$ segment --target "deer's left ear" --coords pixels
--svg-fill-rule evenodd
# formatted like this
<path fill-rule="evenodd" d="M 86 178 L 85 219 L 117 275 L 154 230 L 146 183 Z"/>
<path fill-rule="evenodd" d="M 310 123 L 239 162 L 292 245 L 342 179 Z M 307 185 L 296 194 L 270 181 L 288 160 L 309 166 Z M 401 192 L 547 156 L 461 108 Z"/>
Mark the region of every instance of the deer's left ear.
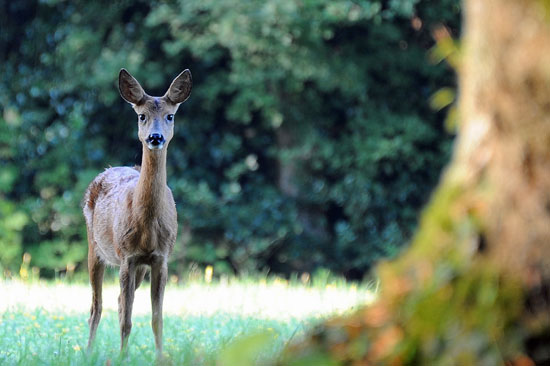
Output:
<path fill-rule="evenodd" d="M 165 95 L 169 100 L 175 104 L 180 104 L 187 100 L 191 92 L 192 86 L 192 79 L 191 72 L 187 69 L 181 73 L 174 79 Z"/>

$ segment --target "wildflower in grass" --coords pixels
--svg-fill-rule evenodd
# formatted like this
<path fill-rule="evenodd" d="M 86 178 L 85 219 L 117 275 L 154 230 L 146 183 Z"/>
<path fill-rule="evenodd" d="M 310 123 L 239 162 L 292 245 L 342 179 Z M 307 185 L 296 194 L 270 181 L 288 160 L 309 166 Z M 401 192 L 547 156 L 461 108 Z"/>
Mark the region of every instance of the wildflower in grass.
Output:
<path fill-rule="evenodd" d="M 307 272 L 303 272 L 300 277 L 301 282 L 305 285 L 309 283 L 310 281 L 310 274 Z"/>
<path fill-rule="evenodd" d="M 77 352 L 81 350 L 80 346 L 79 345 L 75 345 L 72 347 L 74 351 L 78 351 Z"/>
<path fill-rule="evenodd" d="M 23 256 L 23 261 L 21 265 L 19 273 L 22 280 L 25 281 L 29 278 L 29 264 L 31 259 L 31 255 L 29 253 L 25 253 Z"/>
<path fill-rule="evenodd" d="M 211 283 L 213 274 L 213 267 L 210 265 L 208 265 L 205 269 L 205 276 L 204 274 L 205 282 L 207 283 Z"/>
<path fill-rule="evenodd" d="M 36 329 L 40 328 L 40 324 L 38 322 L 34 322 L 34 324 L 33 324 L 35 328 L 38 328 Z"/>
<path fill-rule="evenodd" d="M 279 277 L 275 277 L 274 284 L 274 285 L 283 287 L 287 287 L 288 283 L 288 281 L 284 279 Z"/>
<path fill-rule="evenodd" d="M 23 263 L 27 264 L 30 263 L 31 257 L 32 256 L 28 253 L 24 253 L 23 258 Z"/>

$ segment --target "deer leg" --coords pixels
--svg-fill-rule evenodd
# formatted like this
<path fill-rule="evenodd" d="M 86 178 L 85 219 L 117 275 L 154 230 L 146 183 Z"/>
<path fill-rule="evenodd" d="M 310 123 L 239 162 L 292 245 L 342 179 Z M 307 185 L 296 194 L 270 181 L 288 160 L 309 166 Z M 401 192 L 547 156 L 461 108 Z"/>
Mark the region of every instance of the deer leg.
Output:
<path fill-rule="evenodd" d="M 89 321 L 89 333 L 88 350 L 90 350 L 94 341 L 97 329 L 102 313 L 102 287 L 105 265 L 95 253 L 93 239 L 88 231 L 89 250 L 88 253 L 88 262 L 89 276 L 92 289 L 92 302 Z"/>
<path fill-rule="evenodd" d="M 152 314 L 152 327 L 155 339 L 155 344 L 158 357 L 162 356 L 162 341 L 163 323 L 162 312 L 164 292 L 167 279 L 167 264 L 165 258 L 160 258 L 151 265 L 151 292 Z"/>
<path fill-rule="evenodd" d="M 130 260 L 125 259 L 121 264 L 120 269 L 120 294 L 118 300 L 119 310 L 118 308 L 119 317 L 121 340 L 121 351 L 125 351 L 132 326 L 131 317 L 134 298 L 136 274 L 136 265 Z"/>
<path fill-rule="evenodd" d="M 140 266 L 136 269 L 135 284 L 135 289 L 139 288 L 139 287 L 145 276 L 147 271 L 147 267 L 145 266 Z"/>

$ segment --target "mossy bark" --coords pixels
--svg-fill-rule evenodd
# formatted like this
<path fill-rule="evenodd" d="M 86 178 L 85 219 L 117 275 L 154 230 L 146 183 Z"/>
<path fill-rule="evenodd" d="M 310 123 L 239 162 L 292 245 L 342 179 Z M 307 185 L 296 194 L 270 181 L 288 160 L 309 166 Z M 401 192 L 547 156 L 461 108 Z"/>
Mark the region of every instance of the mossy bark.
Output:
<path fill-rule="evenodd" d="M 321 359 L 336 365 L 521 365 L 548 364 L 550 357 L 549 328 L 550 308 L 548 299 L 550 276 L 550 0 L 466 0 L 464 4 L 465 22 L 460 70 L 459 133 L 452 161 L 423 216 L 420 227 L 409 249 L 398 260 L 380 265 L 377 270 L 381 283 L 381 291 L 377 302 L 349 317 L 331 320 L 319 328 L 302 343 L 289 347 L 281 360 L 281 364 L 295 365 Z"/>

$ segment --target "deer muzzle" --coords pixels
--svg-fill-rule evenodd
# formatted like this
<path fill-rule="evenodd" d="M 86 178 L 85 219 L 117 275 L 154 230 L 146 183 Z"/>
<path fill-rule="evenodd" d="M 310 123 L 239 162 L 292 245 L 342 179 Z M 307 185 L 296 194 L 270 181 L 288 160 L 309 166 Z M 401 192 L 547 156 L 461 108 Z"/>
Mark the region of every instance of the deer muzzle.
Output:
<path fill-rule="evenodd" d="M 152 133 L 154 134 L 150 134 L 146 140 L 147 147 L 151 150 L 155 150 L 162 149 L 165 143 L 165 139 L 163 135 L 158 133 Z"/>

